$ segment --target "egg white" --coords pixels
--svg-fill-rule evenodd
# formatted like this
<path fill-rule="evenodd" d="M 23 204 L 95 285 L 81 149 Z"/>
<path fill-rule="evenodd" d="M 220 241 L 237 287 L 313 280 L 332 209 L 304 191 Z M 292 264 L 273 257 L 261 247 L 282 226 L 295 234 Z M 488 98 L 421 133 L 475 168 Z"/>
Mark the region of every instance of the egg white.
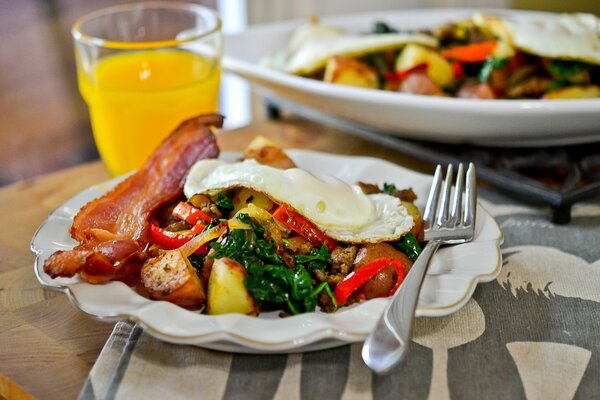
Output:
<path fill-rule="evenodd" d="M 283 170 L 260 164 L 253 159 L 230 164 L 220 160 L 201 160 L 192 167 L 184 185 L 184 194 L 189 198 L 198 193 L 211 194 L 237 187 L 250 188 L 267 195 L 275 202 L 288 204 L 334 240 L 351 243 L 373 243 L 398 240 L 413 227 L 413 219 L 398 198 L 385 194 L 365 195 L 358 186 L 348 184 L 330 175 L 317 175 L 298 168 Z"/>
<path fill-rule="evenodd" d="M 523 17 L 497 17 L 475 14 L 473 19 L 476 24 L 488 28 L 496 35 L 509 43 L 516 48 L 534 55 L 550 58 L 581 61 L 600 65 L 600 21 L 596 16 L 589 14 L 549 14 L 539 18 Z"/>
<path fill-rule="evenodd" d="M 400 33 L 378 34 L 366 34 L 362 35 L 347 33 L 336 27 L 318 24 L 305 24 L 297 28 L 292 37 L 287 48 L 273 57 L 265 61 L 266 65 L 283 70 L 292 74 L 304 75 L 312 73 L 324 67 L 330 58 L 337 56 L 357 57 L 375 52 L 398 49 L 409 43 L 414 43 L 429 47 L 437 47 L 439 43 L 435 37 L 419 33 L 412 34 Z"/>

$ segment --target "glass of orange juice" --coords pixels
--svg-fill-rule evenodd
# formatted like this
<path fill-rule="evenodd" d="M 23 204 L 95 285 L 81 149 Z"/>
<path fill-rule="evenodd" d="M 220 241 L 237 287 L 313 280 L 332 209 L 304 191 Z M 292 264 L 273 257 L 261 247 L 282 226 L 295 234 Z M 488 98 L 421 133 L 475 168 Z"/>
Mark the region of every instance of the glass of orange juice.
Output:
<path fill-rule="evenodd" d="M 110 173 L 115 176 L 139 168 L 158 144 L 184 120 L 196 115 L 218 111 L 218 93 L 221 71 L 222 40 L 220 19 L 214 11 L 198 5 L 163 1 L 159 2 L 134 3 L 111 7 L 91 13 L 75 22 L 72 31 L 75 42 L 78 82 L 81 94 L 88 106 L 94 138 L 101 157 Z"/>

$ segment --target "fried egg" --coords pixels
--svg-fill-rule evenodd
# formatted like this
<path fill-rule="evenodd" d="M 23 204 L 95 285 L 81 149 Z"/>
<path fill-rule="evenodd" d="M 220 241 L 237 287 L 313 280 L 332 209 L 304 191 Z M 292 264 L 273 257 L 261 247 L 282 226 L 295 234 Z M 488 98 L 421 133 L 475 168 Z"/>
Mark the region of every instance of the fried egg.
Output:
<path fill-rule="evenodd" d="M 300 26 L 293 35 L 286 50 L 265 63 L 271 66 L 293 74 L 302 75 L 310 74 L 324 68 L 328 59 L 337 56 L 357 57 L 371 53 L 382 51 L 398 49 L 409 43 L 415 43 L 430 47 L 438 47 L 438 40 L 431 36 L 423 34 L 411 34 L 399 33 L 358 35 L 344 32 L 338 28 L 313 23 Z"/>
<path fill-rule="evenodd" d="M 219 160 L 201 160 L 191 168 L 184 186 L 184 194 L 189 198 L 196 194 L 214 194 L 224 190 L 241 187 L 249 188 L 265 194 L 277 203 L 284 203 L 289 205 L 333 239 L 344 242 L 357 243 L 373 243 L 397 240 L 413 227 L 413 219 L 398 198 L 383 193 L 365 195 L 358 186 L 348 184 L 332 176 L 324 174 L 314 174 L 299 168 L 283 170 L 260 164 L 255 160 L 249 159 L 235 163 L 229 163 Z"/>
<path fill-rule="evenodd" d="M 528 53 L 543 57 L 580 61 L 596 64 L 600 64 L 600 21 L 596 16 L 589 14 L 548 14 L 541 17 L 504 17 L 488 16 L 481 14 L 475 14 L 473 19 L 476 24 L 491 31 L 495 35 L 509 43 L 514 47 Z"/>

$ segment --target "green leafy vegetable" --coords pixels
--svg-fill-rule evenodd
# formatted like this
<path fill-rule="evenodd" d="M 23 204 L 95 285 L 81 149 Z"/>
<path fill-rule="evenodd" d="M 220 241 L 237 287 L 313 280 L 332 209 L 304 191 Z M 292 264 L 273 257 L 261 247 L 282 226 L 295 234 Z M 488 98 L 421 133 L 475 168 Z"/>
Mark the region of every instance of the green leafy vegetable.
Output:
<path fill-rule="evenodd" d="M 282 257 L 277 251 L 277 247 L 274 241 L 265 239 L 265 229 L 247 214 L 241 214 L 236 217 L 241 221 L 249 225 L 253 229 L 233 229 L 223 243 L 216 243 L 210 244 L 215 250 L 214 258 L 227 257 L 235 260 L 244 265 L 249 274 L 244 283 L 247 289 L 257 301 L 264 302 L 286 304 L 292 314 L 314 311 L 317 303 L 317 293 L 313 291 L 312 278 L 306 268 L 321 268 L 322 264 L 329 261 L 329 254 L 326 245 L 319 249 L 314 249 L 309 255 L 303 256 L 297 264 L 295 269 L 291 269 L 286 266 Z"/>
<path fill-rule="evenodd" d="M 405 254 L 413 261 L 417 259 L 422 250 L 415 236 L 411 233 L 408 233 L 402 237 L 399 241 L 391 243 L 393 246 Z"/>
<path fill-rule="evenodd" d="M 247 270 L 252 263 L 259 263 L 260 261 L 252 249 L 253 244 L 255 239 L 255 235 L 253 231 L 247 230 L 235 229 L 230 232 L 226 240 L 222 243 L 212 242 L 211 246 L 216 252 L 211 256 L 216 259 L 224 257 L 230 258 L 242 264 Z"/>
<path fill-rule="evenodd" d="M 551 82 L 546 91 L 546 93 L 552 92 L 566 87 L 574 85 L 568 81 L 564 80 L 555 80 Z"/>
<path fill-rule="evenodd" d="M 288 306 L 291 301 L 297 308 L 303 308 L 306 312 L 311 312 L 315 310 L 317 300 L 315 296 L 312 295 L 312 278 L 306 269 L 302 266 L 296 266 L 296 270 L 292 272 L 290 283 L 291 289 L 291 295 L 288 301 Z"/>
<path fill-rule="evenodd" d="M 215 227 L 218 223 L 218 222 L 214 220 L 207 224 L 206 225 L 202 231 L 203 232 L 205 232 Z"/>
<path fill-rule="evenodd" d="M 217 201 L 216 199 L 215 203 L 221 212 L 225 215 L 232 211 L 234 208 L 232 201 L 226 196 L 224 192 L 220 192 L 217 196 Z"/>
<path fill-rule="evenodd" d="M 267 265 L 263 266 L 259 264 L 251 264 L 248 269 L 249 275 L 244 282 L 246 287 L 255 299 L 260 302 L 285 303 L 289 300 L 289 270 L 287 268 L 280 266 Z"/>
<path fill-rule="evenodd" d="M 280 265 L 268 265 L 262 266 L 258 264 L 252 264 L 248 270 L 249 275 L 244 282 L 246 287 L 255 299 L 259 301 L 277 303 L 286 303 L 291 313 L 296 314 L 303 312 L 311 312 L 315 310 L 317 302 L 317 293 L 314 292 L 312 285 L 312 278 L 305 268 L 301 266 L 297 266 L 295 271 Z"/>
<path fill-rule="evenodd" d="M 264 237 L 265 229 L 259 224 L 254 221 L 248 214 L 243 213 L 236 216 L 237 219 L 246 224 L 251 226 L 252 229 L 260 239 Z"/>
<path fill-rule="evenodd" d="M 376 21 L 373 27 L 373 33 L 377 34 L 381 34 L 394 33 L 398 31 L 392 28 L 386 23 L 381 21 Z"/>
<path fill-rule="evenodd" d="M 380 78 L 391 72 L 392 72 L 391 67 L 388 63 L 386 59 L 385 54 L 381 52 L 377 52 L 375 53 L 368 54 L 364 57 L 364 61 L 371 67 L 375 69 L 377 73 Z"/>
<path fill-rule="evenodd" d="M 254 250 L 256 255 L 262 260 L 269 263 L 278 264 L 285 264 L 281 256 L 276 251 L 276 247 L 275 243 L 271 241 L 267 241 L 263 239 L 257 239 L 254 244 Z"/>
<path fill-rule="evenodd" d="M 493 70 L 496 69 L 500 69 L 507 65 L 509 59 L 503 58 L 499 59 L 494 57 L 488 57 L 485 62 L 484 62 L 479 74 L 479 81 L 482 83 L 487 83 L 490 77 Z"/>
<path fill-rule="evenodd" d="M 548 64 L 548 68 L 550 72 L 558 76 L 563 78 L 567 78 L 581 73 L 586 70 L 590 69 L 592 67 L 590 65 L 585 63 L 576 61 L 560 60 L 554 60 Z"/>
<path fill-rule="evenodd" d="M 338 307 L 337 300 L 336 302 L 335 297 L 329 286 L 328 282 L 323 282 L 314 289 L 312 293 L 315 297 L 322 291 L 325 290 L 325 291 L 332 302 L 333 306 L 333 312 L 337 311 Z"/>
<path fill-rule="evenodd" d="M 301 265 L 309 269 L 324 269 L 330 264 L 331 260 L 329 253 L 329 250 L 325 244 L 320 249 L 314 248 L 311 251 L 308 255 L 298 255 L 294 256 L 294 260 L 296 265 Z"/>
<path fill-rule="evenodd" d="M 392 195 L 398 191 L 396 186 L 393 184 L 385 182 L 383 185 L 383 192 L 388 194 L 392 194 Z"/>
<path fill-rule="evenodd" d="M 197 271 L 201 271 L 204 263 L 205 257 L 202 255 L 191 254 L 188 258 L 190 262 L 190 263 Z"/>

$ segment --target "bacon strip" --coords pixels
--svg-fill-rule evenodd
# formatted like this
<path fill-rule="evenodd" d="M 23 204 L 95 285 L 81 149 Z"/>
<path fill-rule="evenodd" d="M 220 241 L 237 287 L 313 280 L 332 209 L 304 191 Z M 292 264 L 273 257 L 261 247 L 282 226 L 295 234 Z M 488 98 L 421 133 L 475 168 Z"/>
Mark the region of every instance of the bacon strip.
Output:
<path fill-rule="evenodd" d="M 145 258 L 144 251 L 149 243 L 149 232 L 150 220 L 161 206 L 177 199 L 182 195 L 182 188 L 187 174 L 192 165 L 198 160 L 217 157 L 219 152 L 215 137 L 209 127 L 213 126 L 222 127 L 223 116 L 212 114 L 195 117 L 183 122 L 151 155 L 140 170 L 116 186 L 113 190 L 83 206 L 75 217 L 69 234 L 80 243 L 75 249 L 68 251 L 57 251 L 44 264 L 44 271 L 52 277 L 70 277 L 82 271 L 82 277 L 90 282 L 95 283 L 116 279 L 123 279 L 138 272 Z"/>

